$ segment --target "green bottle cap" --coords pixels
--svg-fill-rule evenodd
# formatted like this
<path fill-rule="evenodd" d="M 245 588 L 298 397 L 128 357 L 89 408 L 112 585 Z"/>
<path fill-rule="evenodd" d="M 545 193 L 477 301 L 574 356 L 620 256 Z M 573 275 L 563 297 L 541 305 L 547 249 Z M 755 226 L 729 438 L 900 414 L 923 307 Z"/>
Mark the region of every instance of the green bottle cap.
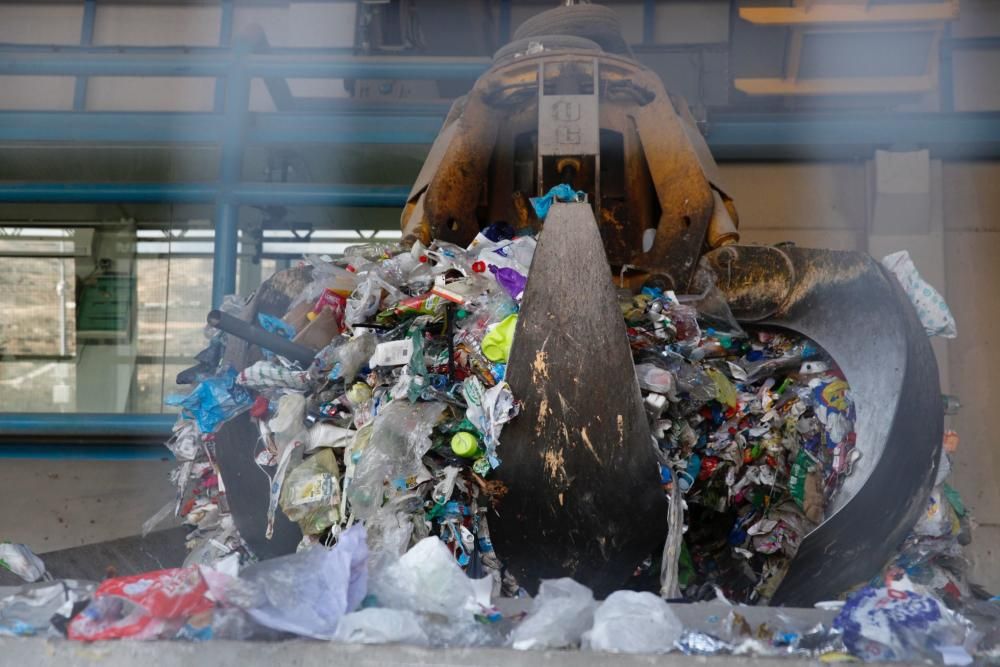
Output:
<path fill-rule="evenodd" d="M 451 448 L 455 454 L 462 457 L 469 458 L 476 456 L 479 451 L 479 446 L 477 438 L 473 434 L 466 432 L 459 432 L 454 434 L 451 440 Z"/>

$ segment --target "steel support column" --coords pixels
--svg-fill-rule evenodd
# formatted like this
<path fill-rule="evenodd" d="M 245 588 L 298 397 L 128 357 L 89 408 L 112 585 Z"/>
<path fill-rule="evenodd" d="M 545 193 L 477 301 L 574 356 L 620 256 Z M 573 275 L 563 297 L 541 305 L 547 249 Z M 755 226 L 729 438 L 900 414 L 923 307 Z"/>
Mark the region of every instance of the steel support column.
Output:
<path fill-rule="evenodd" d="M 85 48 L 91 46 L 93 42 L 94 29 L 96 17 L 96 0 L 85 0 L 84 9 L 81 26 L 81 33 L 80 46 Z M 88 80 L 86 76 L 81 76 L 76 79 L 74 87 L 73 109 L 80 112 L 86 108 L 86 100 Z"/>
<path fill-rule="evenodd" d="M 232 199 L 233 189 L 241 181 L 243 160 L 243 149 L 249 111 L 250 79 L 241 57 L 249 53 L 251 45 L 248 40 L 238 39 L 235 49 L 236 56 L 229 66 L 226 78 L 225 120 L 223 131 L 219 169 L 219 189 L 216 202 L 214 222 L 215 229 L 214 244 L 212 306 L 219 308 L 226 294 L 235 293 L 238 245 L 239 205 Z"/>

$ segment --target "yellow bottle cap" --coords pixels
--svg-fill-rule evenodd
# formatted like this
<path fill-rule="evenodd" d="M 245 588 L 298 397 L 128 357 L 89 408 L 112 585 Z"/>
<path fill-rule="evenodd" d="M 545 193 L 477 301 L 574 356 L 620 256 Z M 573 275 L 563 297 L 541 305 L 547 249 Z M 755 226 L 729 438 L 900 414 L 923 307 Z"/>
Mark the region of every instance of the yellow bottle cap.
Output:
<path fill-rule="evenodd" d="M 453 435 L 451 442 L 451 447 L 454 453 L 459 456 L 469 458 L 475 457 L 479 452 L 479 447 L 478 440 L 473 434 L 466 432 L 458 432 Z"/>

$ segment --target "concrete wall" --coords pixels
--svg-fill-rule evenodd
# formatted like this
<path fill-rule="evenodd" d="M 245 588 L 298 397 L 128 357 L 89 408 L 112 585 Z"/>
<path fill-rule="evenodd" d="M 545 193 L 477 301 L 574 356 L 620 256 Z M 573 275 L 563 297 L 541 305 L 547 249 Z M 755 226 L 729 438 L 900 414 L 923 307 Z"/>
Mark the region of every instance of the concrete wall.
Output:
<path fill-rule="evenodd" d="M 53 460 L 1 460 L 0 465 L 0 482 L 3 510 L 0 514 L 0 541 L 23 542 L 39 553 L 139 534 L 143 523 L 175 495 L 168 476 L 173 464 L 169 462 L 147 461 L 123 462 Z"/>

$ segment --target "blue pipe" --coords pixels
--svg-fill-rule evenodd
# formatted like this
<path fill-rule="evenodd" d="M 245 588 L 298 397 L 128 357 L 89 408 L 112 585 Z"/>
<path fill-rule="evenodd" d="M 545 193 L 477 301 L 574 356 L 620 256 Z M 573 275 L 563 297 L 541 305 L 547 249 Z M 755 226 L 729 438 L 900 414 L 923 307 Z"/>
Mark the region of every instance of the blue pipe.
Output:
<path fill-rule="evenodd" d="M 0 182 L 0 201 L 7 203 L 32 202 L 61 203 L 205 203 L 214 201 L 217 189 L 214 184 L 128 183 L 34 183 Z"/>
<path fill-rule="evenodd" d="M 238 207 L 229 201 L 221 200 L 216 203 L 214 219 L 215 233 L 213 243 L 213 251 L 212 306 L 217 309 L 222 303 L 226 295 L 235 293 L 236 289 L 237 258 L 238 252 Z"/>
<path fill-rule="evenodd" d="M 655 0 L 644 0 L 643 5 L 643 17 L 642 21 L 643 33 L 642 43 L 645 45 L 651 45 L 655 43 L 655 28 L 656 6 Z"/>
<path fill-rule="evenodd" d="M 80 46 L 86 48 L 92 44 L 96 17 L 96 0 L 85 0 L 84 9 L 81 26 L 81 31 Z M 74 88 L 73 109 L 79 111 L 84 110 L 86 106 L 86 100 L 88 80 L 86 77 L 78 77 L 75 82 Z"/>
<path fill-rule="evenodd" d="M 115 437 L 130 438 L 147 438 L 157 440 L 167 440 L 177 417 L 172 414 L 118 414 L 96 413 L 0 413 L 0 438 L 6 439 L 30 437 L 64 437 L 73 438 L 106 437 L 112 433 Z"/>
<path fill-rule="evenodd" d="M 512 0 L 500 0 L 499 11 L 499 40 L 500 44 L 505 44 L 510 41 L 511 31 L 511 8 Z"/>
<path fill-rule="evenodd" d="M 339 57 L 310 58 L 274 56 L 251 56 L 244 61 L 251 77 L 274 78 L 373 78 L 398 79 L 474 79 L 487 70 L 490 64 L 489 59 L 481 58 L 454 59 L 450 58 Z M 116 55 L 0 53 L 0 75 L 74 76 L 170 76 L 213 77 L 224 76 L 228 73 L 229 63 L 218 58 L 199 55 L 136 55 L 126 59 Z"/>
<path fill-rule="evenodd" d="M 119 445 L 61 444 L 16 444 L 0 443 L 0 459 L 70 460 L 130 461 L 145 460 L 154 461 L 173 460 L 173 454 L 164 446 Z"/>
<path fill-rule="evenodd" d="M 96 112 L 12 112 L 0 112 L 0 141 L 152 142 L 157 143 L 220 143 L 227 119 L 220 113 Z M 408 108 L 399 113 L 364 111 L 345 113 L 276 114 L 272 113 L 249 114 L 252 121 L 246 133 L 246 140 L 253 143 L 414 144 L 430 144 L 437 135 L 444 117 L 443 111 L 429 115 L 408 115 Z M 220 108 L 225 107 L 224 96 Z"/>
<path fill-rule="evenodd" d="M 5 53 L 0 55 L 0 75 L 69 76 L 192 76 L 213 77 L 225 74 L 227 64 L 216 58 L 207 58 L 196 56 L 179 56 L 171 57 L 163 55 L 149 56 L 136 55 L 128 58 L 112 55 L 107 56 L 83 54 L 54 54 L 48 55 Z"/>
<path fill-rule="evenodd" d="M 458 59 L 429 57 L 421 58 L 377 57 L 363 58 L 334 58 L 310 60 L 296 60 L 276 59 L 256 56 L 247 60 L 246 66 L 251 76 L 265 78 L 361 78 L 384 79 L 475 79 L 490 68 L 491 60 L 486 58 L 470 58 Z"/>
<path fill-rule="evenodd" d="M 220 27 L 219 45 L 223 48 L 230 48 L 232 43 L 233 28 L 234 6 L 233 0 L 221 0 Z"/>
<path fill-rule="evenodd" d="M 9 203 L 35 202 L 58 203 L 203 203 L 215 201 L 216 189 L 213 184 L 194 184 L 56 183 L 14 183 L 0 182 L 0 202 Z M 228 199 L 232 204 L 259 205 L 278 204 L 295 206 L 403 207 L 409 192 L 409 186 L 377 185 L 341 185 L 282 183 L 243 183 L 229 191 Z"/>
<path fill-rule="evenodd" d="M 706 140 L 716 159 L 823 159 L 833 157 L 870 157 L 872 147 L 903 145 L 926 147 L 938 157 L 995 157 L 1000 154 L 1000 113 L 959 113 L 951 114 L 929 113 L 886 113 L 882 114 L 823 115 L 789 114 L 729 114 L 712 117 L 707 124 Z"/>
<path fill-rule="evenodd" d="M 231 55 L 231 48 L 222 46 L 182 46 L 96 45 L 88 46 L 53 44 L 0 43 L 0 54 L 63 54 L 86 55 L 172 55 L 187 56 L 191 55 L 225 57 Z M 283 47 L 267 46 L 266 53 L 272 55 L 304 57 L 309 56 L 350 56 L 354 54 L 354 47 Z"/>
<path fill-rule="evenodd" d="M 221 114 L 176 112 L 84 112 L 33 111 L 29 112 L 12 111 L 0 113 L 0 141 L 108 142 L 205 143 L 217 143 L 220 139 L 224 120 Z"/>
<path fill-rule="evenodd" d="M 226 295 L 235 293 L 237 268 L 239 213 L 239 205 L 231 197 L 232 188 L 240 181 L 243 162 L 243 148 L 249 112 L 250 80 L 245 71 L 237 61 L 230 66 L 226 80 L 224 118 L 219 173 L 220 190 L 215 209 L 214 224 L 215 229 L 214 244 L 212 308 L 220 307 Z M 240 39 L 237 43 L 237 53 L 244 54 L 250 47 L 250 41 Z"/>
<path fill-rule="evenodd" d="M 871 147 L 904 144 L 927 146 L 940 157 L 1000 157 L 1000 113 L 858 113 L 848 117 L 805 114 L 719 114 L 710 116 L 706 126 L 708 144 L 718 160 L 794 158 L 819 159 L 870 153 Z M 435 138 L 446 110 L 440 105 L 371 105 L 367 106 L 343 105 L 324 113 L 251 114 L 244 138 L 250 143 L 431 143 Z M 200 113 L 58 112 L 0 112 L 0 141 L 123 141 L 219 143 L 226 120 L 221 114 Z"/>

